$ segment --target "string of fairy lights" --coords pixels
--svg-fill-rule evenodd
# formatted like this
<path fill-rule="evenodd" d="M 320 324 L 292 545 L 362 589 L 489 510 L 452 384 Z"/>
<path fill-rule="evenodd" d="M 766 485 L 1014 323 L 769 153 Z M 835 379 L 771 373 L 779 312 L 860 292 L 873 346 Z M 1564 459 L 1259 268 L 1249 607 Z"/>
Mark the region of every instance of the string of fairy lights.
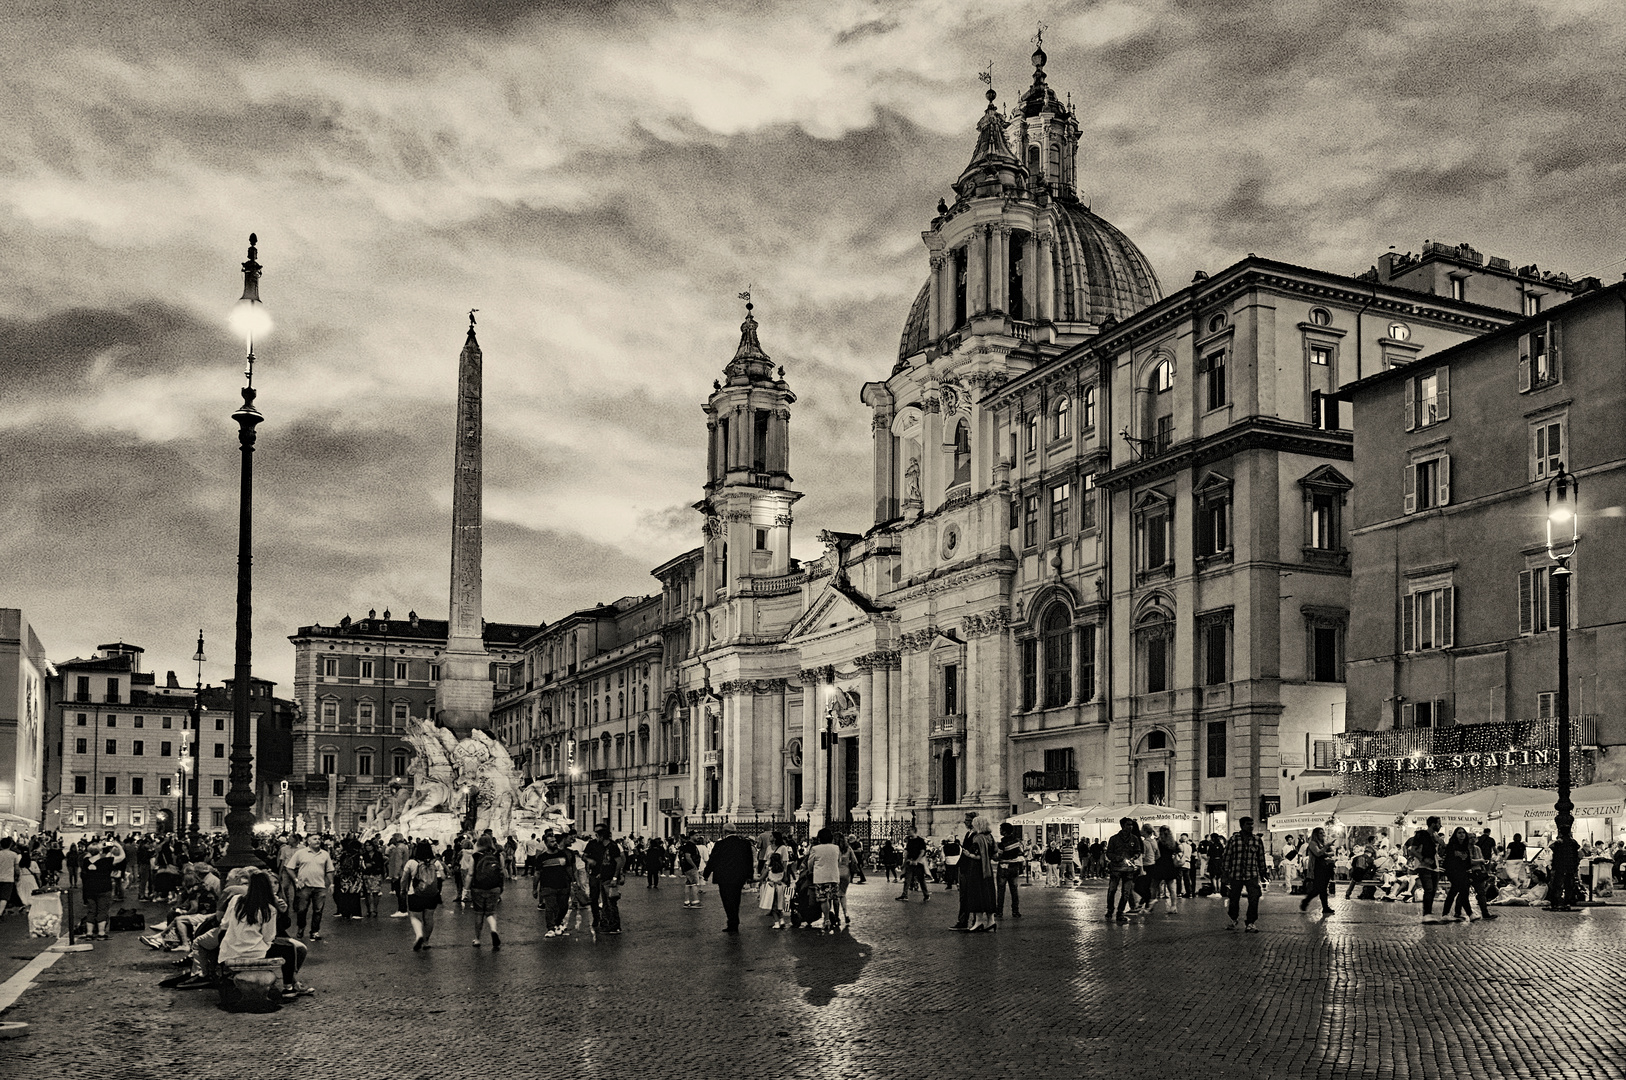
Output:
<path fill-rule="evenodd" d="M 1557 788 L 1557 718 L 1543 718 L 1513 722 L 1375 731 L 1352 731 L 1336 737 L 1337 753 L 1334 769 L 1345 794 L 1381 797 L 1413 790 L 1425 790 L 1447 795 L 1465 793 L 1496 785 Z M 1593 771 L 1593 753 L 1582 748 L 1585 724 L 1575 724 L 1572 742 L 1573 784 L 1590 783 Z"/>

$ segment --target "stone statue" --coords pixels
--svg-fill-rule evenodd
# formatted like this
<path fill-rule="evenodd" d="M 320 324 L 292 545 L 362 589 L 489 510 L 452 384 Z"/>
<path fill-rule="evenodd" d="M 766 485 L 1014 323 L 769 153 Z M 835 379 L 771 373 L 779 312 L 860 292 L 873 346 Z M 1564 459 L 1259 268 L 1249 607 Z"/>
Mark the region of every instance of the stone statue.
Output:
<path fill-rule="evenodd" d="M 295 815 L 294 828 L 294 832 L 299 835 L 303 836 L 306 832 L 306 823 L 303 813 L 298 813 Z"/>
<path fill-rule="evenodd" d="M 465 789 L 474 800 L 476 816 L 473 831 L 477 835 L 489 828 L 499 841 L 505 840 L 512 831 L 512 814 L 517 802 L 519 783 L 511 759 L 504 748 L 482 730 L 476 730 L 457 743 L 454 758 L 461 789 Z"/>
<path fill-rule="evenodd" d="M 906 485 L 905 500 L 919 502 L 922 498 L 920 484 L 920 467 L 918 458 L 911 458 L 905 471 Z"/>
<path fill-rule="evenodd" d="M 456 762 L 458 741 L 452 732 L 424 719 L 413 718 L 409 723 L 408 740 L 417 751 L 409 769 L 409 776 L 413 782 L 409 803 L 398 819 L 397 826 L 400 831 L 409 832 L 414 821 L 438 810 L 455 811 L 458 773 Z"/>

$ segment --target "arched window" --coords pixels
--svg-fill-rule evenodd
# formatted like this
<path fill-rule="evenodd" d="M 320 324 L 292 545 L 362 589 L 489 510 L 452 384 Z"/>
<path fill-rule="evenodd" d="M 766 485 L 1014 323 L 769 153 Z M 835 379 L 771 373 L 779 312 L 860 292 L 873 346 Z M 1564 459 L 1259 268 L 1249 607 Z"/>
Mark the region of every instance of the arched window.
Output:
<path fill-rule="evenodd" d="M 1030 172 L 1036 171 L 1040 166 L 1040 152 L 1039 147 L 1035 144 L 1030 144 L 1027 153 L 1027 162 Z"/>
<path fill-rule="evenodd" d="M 1044 659 L 1044 703 L 1047 708 L 1060 707 L 1068 704 L 1072 696 L 1072 633 L 1070 613 L 1062 602 L 1055 602 L 1046 610 L 1041 625 Z"/>
<path fill-rule="evenodd" d="M 1053 143 L 1049 151 L 1050 165 L 1048 179 L 1053 183 L 1059 184 L 1062 179 L 1061 156 L 1061 148 L 1059 143 Z"/>
<path fill-rule="evenodd" d="M 1162 393 L 1172 389 L 1175 376 L 1175 366 L 1172 358 L 1165 357 L 1160 359 L 1153 371 L 1151 387 L 1155 393 Z"/>
<path fill-rule="evenodd" d="M 968 296 L 967 251 L 962 247 L 954 250 L 952 254 L 955 289 L 955 304 L 954 325 L 957 327 L 966 321 L 968 313 Z"/>
<path fill-rule="evenodd" d="M 1011 234 L 1008 249 L 1007 282 L 1007 312 L 1013 319 L 1027 319 L 1024 273 L 1028 240 L 1028 234 L 1017 231 Z"/>
<path fill-rule="evenodd" d="M 1069 437 L 1071 433 L 1071 412 L 1070 399 L 1063 395 L 1056 405 L 1052 415 L 1051 438 L 1057 440 Z"/>
<path fill-rule="evenodd" d="M 954 468 L 951 486 L 970 484 L 971 452 L 969 436 L 969 428 L 965 420 L 961 420 L 956 426 L 954 438 Z"/>
<path fill-rule="evenodd" d="M 1095 425 L 1095 413 L 1096 397 L 1094 387 L 1085 388 L 1082 396 L 1080 422 L 1081 430 L 1091 430 Z"/>
<path fill-rule="evenodd" d="M 625 696 L 624 692 L 618 692 L 617 697 L 618 718 L 625 716 Z"/>

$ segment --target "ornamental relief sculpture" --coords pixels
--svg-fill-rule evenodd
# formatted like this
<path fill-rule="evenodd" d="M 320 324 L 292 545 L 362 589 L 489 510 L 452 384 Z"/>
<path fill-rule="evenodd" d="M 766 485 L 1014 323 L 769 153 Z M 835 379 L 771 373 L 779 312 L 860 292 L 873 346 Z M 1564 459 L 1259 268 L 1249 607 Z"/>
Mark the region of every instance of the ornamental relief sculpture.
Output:
<path fill-rule="evenodd" d="M 975 613 L 965 616 L 961 622 L 961 633 L 968 638 L 980 638 L 1004 632 L 1011 623 L 1009 612 L 1001 608 L 982 613 Z"/>
<path fill-rule="evenodd" d="M 938 635 L 938 629 L 934 626 L 922 630 L 910 631 L 902 634 L 899 640 L 899 648 L 902 653 L 916 653 L 924 651 L 930 647 L 932 642 Z"/>

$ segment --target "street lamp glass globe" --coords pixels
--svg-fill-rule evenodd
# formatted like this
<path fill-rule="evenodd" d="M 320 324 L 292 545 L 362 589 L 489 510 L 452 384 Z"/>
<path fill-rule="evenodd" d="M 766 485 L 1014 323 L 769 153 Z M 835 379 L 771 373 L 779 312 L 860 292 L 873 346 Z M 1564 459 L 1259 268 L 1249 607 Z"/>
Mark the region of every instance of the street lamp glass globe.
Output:
<path fill-rule="evenodd" d="M 273 324 L 265 305 L 259 301 L 244 298 L 235 304 L 228 320 L 237 334 L 251 344 L 266 335 L 272 328 Z"/>

